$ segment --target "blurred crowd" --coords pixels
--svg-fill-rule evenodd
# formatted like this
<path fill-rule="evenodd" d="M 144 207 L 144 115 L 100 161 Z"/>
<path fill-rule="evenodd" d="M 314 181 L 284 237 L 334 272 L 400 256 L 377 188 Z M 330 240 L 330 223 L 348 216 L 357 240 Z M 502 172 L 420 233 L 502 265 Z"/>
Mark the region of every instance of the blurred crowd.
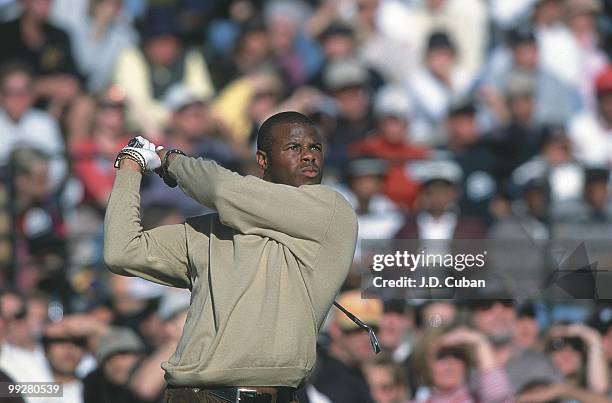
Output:
<path fill-rule="evenodd" d="M 113 162 L 118 151 L 135 135 L 206 158 L 245 175 L 260 175 L 254 160 L 254 142 L 259 125 L 276 111 L 297 110 L 314 119 L 326 141 L 324 183 L 337 189 L 350 201 L 359 217 L 359 239 L 470 239 L 517 240 L 540 245 L 558 240 L 603 241 L 612 238 L 612 208 L 609 185 L 612 159 L 612 0 L 0 0 L 0 342 L 0 378 L 21 381 L 54 381 L 64 384 L 64 402 L 159 402 L 165 386 L 160 364 L 173 353 L 185 319 L 188 295 L 137 279 L 112 275 L 102 263 L 103 216 L 115 173 Z M 513 296 L 462 303 L 450 301 L 362 300 L 350 289 L 359 287 L 359 259 L 340 299 L 378 332 L 385 352 L 373 358 L 367 332 L 357 330 L 339 312 L 331 315 L 320 343 L 320 360 L 300 401 L 349 403 L 458 402 L 605 402 L 612 392 L 608 368 L 612 362 L 612 304 L 588 301 L 559 303 L 543 300 L 520 304 Z M 179 222 L 208 210 L 154 176 L 143 179 L 141 195 L 143 229 Z"/>

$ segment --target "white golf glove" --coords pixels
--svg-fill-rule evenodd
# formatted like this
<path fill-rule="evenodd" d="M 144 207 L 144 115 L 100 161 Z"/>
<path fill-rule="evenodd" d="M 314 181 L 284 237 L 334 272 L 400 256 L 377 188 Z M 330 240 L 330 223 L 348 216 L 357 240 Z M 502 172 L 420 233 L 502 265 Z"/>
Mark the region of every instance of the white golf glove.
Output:
<path fill-rule="evenodd" d="M 156 151 L 163 149 L 163 146 L 157 146 L 142 136 L 138 136 L 131 139 L 125 147 L 120 151 L 114 164 L 115 168 L 119 168 L 119 160 L 127 158 L 135 160 L 140 165 L 142 172 L 152 172 L 161 167 L 161 161 Z"/>

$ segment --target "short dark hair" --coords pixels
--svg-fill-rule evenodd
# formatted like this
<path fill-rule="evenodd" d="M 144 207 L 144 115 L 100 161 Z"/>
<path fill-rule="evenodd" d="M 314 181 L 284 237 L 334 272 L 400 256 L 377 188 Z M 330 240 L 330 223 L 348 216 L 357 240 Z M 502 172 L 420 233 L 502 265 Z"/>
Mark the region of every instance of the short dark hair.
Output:
<path fill-rule="evenodd" d="M 257 149 L 268 153 L 271 149 L 273 138 L 273 128 L 278 125 L 285 124 L 297 124 L 308 125 L 316 129 L 315 123 L 308 117 L 301 113 L 294 111 L 284 111 L 276 114 L 268 118 L 261 126 L 258 131 L 257 138 Z"/>

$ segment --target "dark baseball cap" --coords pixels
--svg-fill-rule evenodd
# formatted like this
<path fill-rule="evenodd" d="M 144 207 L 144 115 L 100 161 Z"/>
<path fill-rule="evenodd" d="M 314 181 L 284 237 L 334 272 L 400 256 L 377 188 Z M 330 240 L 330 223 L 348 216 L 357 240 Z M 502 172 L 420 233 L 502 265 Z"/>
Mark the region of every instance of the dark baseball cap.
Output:
<path fill-rule="evenodd" d="M 444 49 L 457 50 L 455 45 L 448 34 L 444 31 L 435 31 L 429 36 L 427 44 L 427 50 L 430 51 L 438 49 Z"/>
<path fill-rule="evenodd" d="M 609 169 L 602 167 L 587 167 L 584 171 L 585 179 L 585 183 L 605 182 L 607 183 L 609 181 L 610 173 Z"/>
<path fill-rule="evenodd" d="M 354 34 L 352 27 L 342 22 L 338 21 L 334 21 L 325 28 L 319 35 L 317 39 L 322 42 L 332 37 L 337 36 L 343 36 L 353 38 Z"/>
<path fill-rule="evenodd" d="M 474 100 L 470 98 L 458 98 L 452 100 L 450 106 L 449 104 L 448 116 L 451 117 L 462 115 L 472 115 L 476 114 L 477 110 Z"/>
<path fill-rule="evenodd" d="M 137 23 L 142 40 L 147 40 L 163 36 L 169 36 L 180 37 L 182 32 L 178 18 L 177 9 L 172 6 L 151 6 L 148 10 L 146 16 Z"/>
<path fill-rule="evenodd" d="M 520 26 L 515 28 L 508 32 L 507 39 L 509 47 L 514 47 L 522 44 L 531 43 L 535 43 L 536 39 L 535 34 L 532 28 L 528 26 Z"/>

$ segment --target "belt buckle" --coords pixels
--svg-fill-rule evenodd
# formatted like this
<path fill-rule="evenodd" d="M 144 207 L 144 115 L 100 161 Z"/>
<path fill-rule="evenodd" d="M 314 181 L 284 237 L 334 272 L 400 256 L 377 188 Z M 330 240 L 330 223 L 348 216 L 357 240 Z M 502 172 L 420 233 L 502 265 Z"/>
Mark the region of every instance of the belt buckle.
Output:
<path fill-rule="evenodd" d="M 242 401 L 244 397 L 246 402 L 247 398 L 256 398 L 258 394 L 257 390 L 253 389 L 243 388 L 238 388 L 237 390 L 236 399 L 236 403 L 244 402 Z"/>

